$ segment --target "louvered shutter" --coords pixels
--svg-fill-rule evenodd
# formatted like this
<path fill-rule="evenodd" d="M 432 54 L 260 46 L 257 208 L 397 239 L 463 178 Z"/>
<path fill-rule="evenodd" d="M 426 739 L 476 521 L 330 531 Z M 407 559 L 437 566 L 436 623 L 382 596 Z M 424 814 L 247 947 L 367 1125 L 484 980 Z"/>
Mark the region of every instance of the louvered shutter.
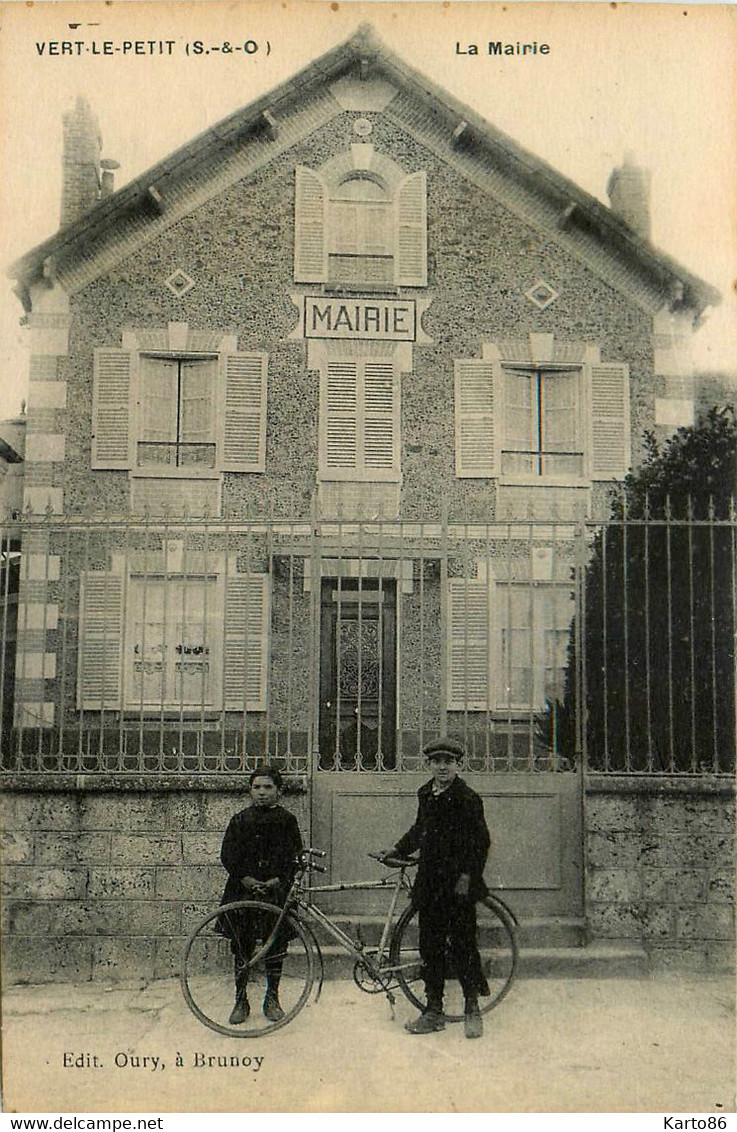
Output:
<path fill-rule="evenodd" d="M 327 280 L 327 214 L 328 196 L 327 187 L 319 175 L 306 167 L 298 166 L 296 170 L 294 278 L 297 282 L 321 282 Z"/>
<path fill-rule="evenodd" d="M 630 447 L 629 374 L 627 364 L 613 363 L 609 364 L 594 364 L 588 367 L 590 390 L 591 418 L 591 479 L 605 480 L 624 477 L 629 467 L 631 458 Z"/>
<path fill-rule="evenodd" d="M 363 466 L 366 480 L 396 479 L 399 471 L 398 416 L 398 400 L 395 384 L 394 366 L 392 362 L 365 360 L 363 367 Z"/>
<path fill-rule="evenodd" d="M 224 635 L 224 705 L 226 710 L 243 712 L 250 711 L 265 711 L 267 707 L 267 681 L 270 615 L 270 597 L 269 576 L 264 574 L 231 574 L 226 579 Z"/>
<path fill-rule="evenodd" d="M 451 578 L 448 583 L 448 709 L 453 710 L 486 710 L 491 707 L 489 693 L 490 686 L 491 628 L 490 615 L 493 583 L 486 580 Z"/>
<path fill-rule="evenodd" d="M 223 356 L 221 360 L 223 371 L 224 395 L 224 410 L 222 416 L 220 467 L 222 471 L 247 472 L 263 472 L 265 468 L 267 389 L 267 355 L 263 353 L 237 353 Z"/>
<path fill-rule="evenodd" d="M 499 475 L 498 449 L 500 444 L 499 423 L 502 418 L 500 403 L 502 387 L 497 365 L 493 362 L 470 359 L 455 361 L 456 475 L 460 477 L 489 477 Z"/>
<path fill-rule="evenodd" d="M 323 423 L 323 457 L 321 464 L 326 478 L 355 478 L 358 458 L 358 367 L 355 361 L 328 361 L 325 382 L 324 415 Z"/>
<path fill-rule="evenodd" d="M 133 402 L 134 357 L 130 351 L 112 348 L 98 348 L 94 352 L 91 468 L 96 469 L 128 469 L 133 466 L 131 424 L 131 406 Z"/>
<path fill-rule="evenodd" d="M 396 230 L 397 247 L 395 280 L 398 285 L 422 287 L 427 286 L 427 218 L 426 195 L 426 175 L 423 170 L 406 177 L 399 186 L 396 198 Z"/>
<path fill-rule="evenodd" d="M 123 577 L 109 572 L 88 571 L 80 575 L 79 650 L 77 704 L 82 711 L 118 710 L 121 706 L 122 684 L 123 591 Z"/>

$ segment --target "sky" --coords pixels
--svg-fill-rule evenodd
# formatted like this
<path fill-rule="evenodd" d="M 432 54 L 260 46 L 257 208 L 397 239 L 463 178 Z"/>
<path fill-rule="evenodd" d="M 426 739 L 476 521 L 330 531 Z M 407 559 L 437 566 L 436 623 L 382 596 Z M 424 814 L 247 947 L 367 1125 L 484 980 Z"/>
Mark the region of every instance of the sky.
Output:
<path fill-rule="evenodd" d="M 274 87 L 368 21 L 393 51 L 605 204 L 608 175 L 628 151 L 651 170 L 652 243 L 721 291 L 725 297 L 693 339 L 697 369 L 737 373 L 737 7 L 726 5 L 474 3 L 244 2 L 150 0 L 102 3 L 0 3 L 0 157 L 4 174 L 0 188 L 0 420 L 18 413 L 27 386 L 26 333 L 18 326 L 21 308 L 4 273 L 13 260 L 54 233 L 59 224 L 62 114 L 80 94 L 87 97 L 101 124 L 104 156 L 118 161 L 117 189 L 234 110 Z M 547 55 L 491 57 L 484 50 L 489 40 L 549 43 Z M 59 55 L 38 46 L 64 40 L 84 43 L 81 54 Z M 171 53 L 146 46 L 138 56 L 124 43 L 174 40 Z M 91 44 L 113 43 L 113 55 L 92 55 Z M 249 47 L 249 51 L 222 51 L 225 44 Z M 479 45 L 479 55 L 467 53 L 471 42 Z M 198 40 L 210 53 L 196 54 Z"/>

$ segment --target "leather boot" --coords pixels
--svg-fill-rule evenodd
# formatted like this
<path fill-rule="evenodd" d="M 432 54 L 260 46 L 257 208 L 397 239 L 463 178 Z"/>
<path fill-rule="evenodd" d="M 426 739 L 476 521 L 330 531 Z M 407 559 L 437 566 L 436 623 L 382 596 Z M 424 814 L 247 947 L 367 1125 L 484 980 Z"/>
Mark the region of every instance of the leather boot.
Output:
<path fill-rule="evenodd" d="M 263 1004 L 263 1013 L 267 1020 L 274 1022 L 280 1021 L 284 1016 L 285 1012 L 281 1006 L 278 995 L 279 983 L 279 978 L 267 978 L 267 988 Z"/>
<path fill-rule="evenodd" d="M 229 1025 L 238 1025 L 243 1023 L 248 1017 L 250 1013 L 250 1006 L 247 995 L 247 990 L 248 972 L 242 970 L 238 964 L 236 966 L 235 985 L 236 991 L 235 1002 L 229 1018 Z"/>
<path fill-rule="evenodd" d="M 445 1028 L 445 1021 L 442 1015 L 432 1011 L 427 1010 L 422 1013 L 412 1022 L 405 1023 L 405 1030 L 412 1034 L 423 1034 L 441 1031 Z"/>

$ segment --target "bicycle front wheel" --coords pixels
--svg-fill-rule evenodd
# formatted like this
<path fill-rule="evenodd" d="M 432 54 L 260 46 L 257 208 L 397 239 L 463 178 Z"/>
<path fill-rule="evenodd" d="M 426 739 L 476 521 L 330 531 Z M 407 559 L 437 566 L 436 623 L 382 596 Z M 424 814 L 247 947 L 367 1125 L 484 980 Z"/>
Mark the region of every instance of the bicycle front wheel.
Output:
<path fill-rule="evenodd" d="M 490 992 L 488 996 L 479 996 L 479 1006 L 482 1014 L 487 1013 L 500 1002 L 508 992 L 514 978 L 518 956 L 514 918 L 505 905 L 490 895 L 477 904 L 477 935 L 483 970 Z M 402 991 L 412 1004 L 422 1011 L 426 1005 L 424 983 L 418 945 L 418 909 L 411 904 L 403 913 L 397 923 L 390 945 L 390 962 Z M 443 1012 L 447 1021 L 461 1021 L 464 1016 L 464 996 L 454 970 L 452 954 L 446 956 L 446 974 Z"/>
<path fill-rule="evenodd" d="M 282 916 L 282 908 L 262 901 L 241 901 L 221 906 L 203 919 L 189 936 L 185 948 L 181 972 L 181 985 L 186 1004 L 205 1026 L 227 1036 L 242 1038 L 261 1037 L 288 1024 L 306 1004 L 313 984 L 315 966 L 313 945 L 301 923 L 291 915 Z"/>

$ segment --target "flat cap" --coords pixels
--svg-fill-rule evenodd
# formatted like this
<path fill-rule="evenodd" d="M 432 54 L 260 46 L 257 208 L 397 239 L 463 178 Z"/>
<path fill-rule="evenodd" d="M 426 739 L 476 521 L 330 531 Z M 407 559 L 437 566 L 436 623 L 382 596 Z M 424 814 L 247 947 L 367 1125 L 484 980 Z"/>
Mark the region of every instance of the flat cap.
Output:
<path fill-rule="evenodd" d="M 426 758 L 430 759 L 435 755 L 441 753 L 452 756 L 459 761 L 463 759 L 466 753 L 463 745 L 458 741 L 448 736 L 443 736 L 427 744 L 423 749 L 423 753 Z"/>

